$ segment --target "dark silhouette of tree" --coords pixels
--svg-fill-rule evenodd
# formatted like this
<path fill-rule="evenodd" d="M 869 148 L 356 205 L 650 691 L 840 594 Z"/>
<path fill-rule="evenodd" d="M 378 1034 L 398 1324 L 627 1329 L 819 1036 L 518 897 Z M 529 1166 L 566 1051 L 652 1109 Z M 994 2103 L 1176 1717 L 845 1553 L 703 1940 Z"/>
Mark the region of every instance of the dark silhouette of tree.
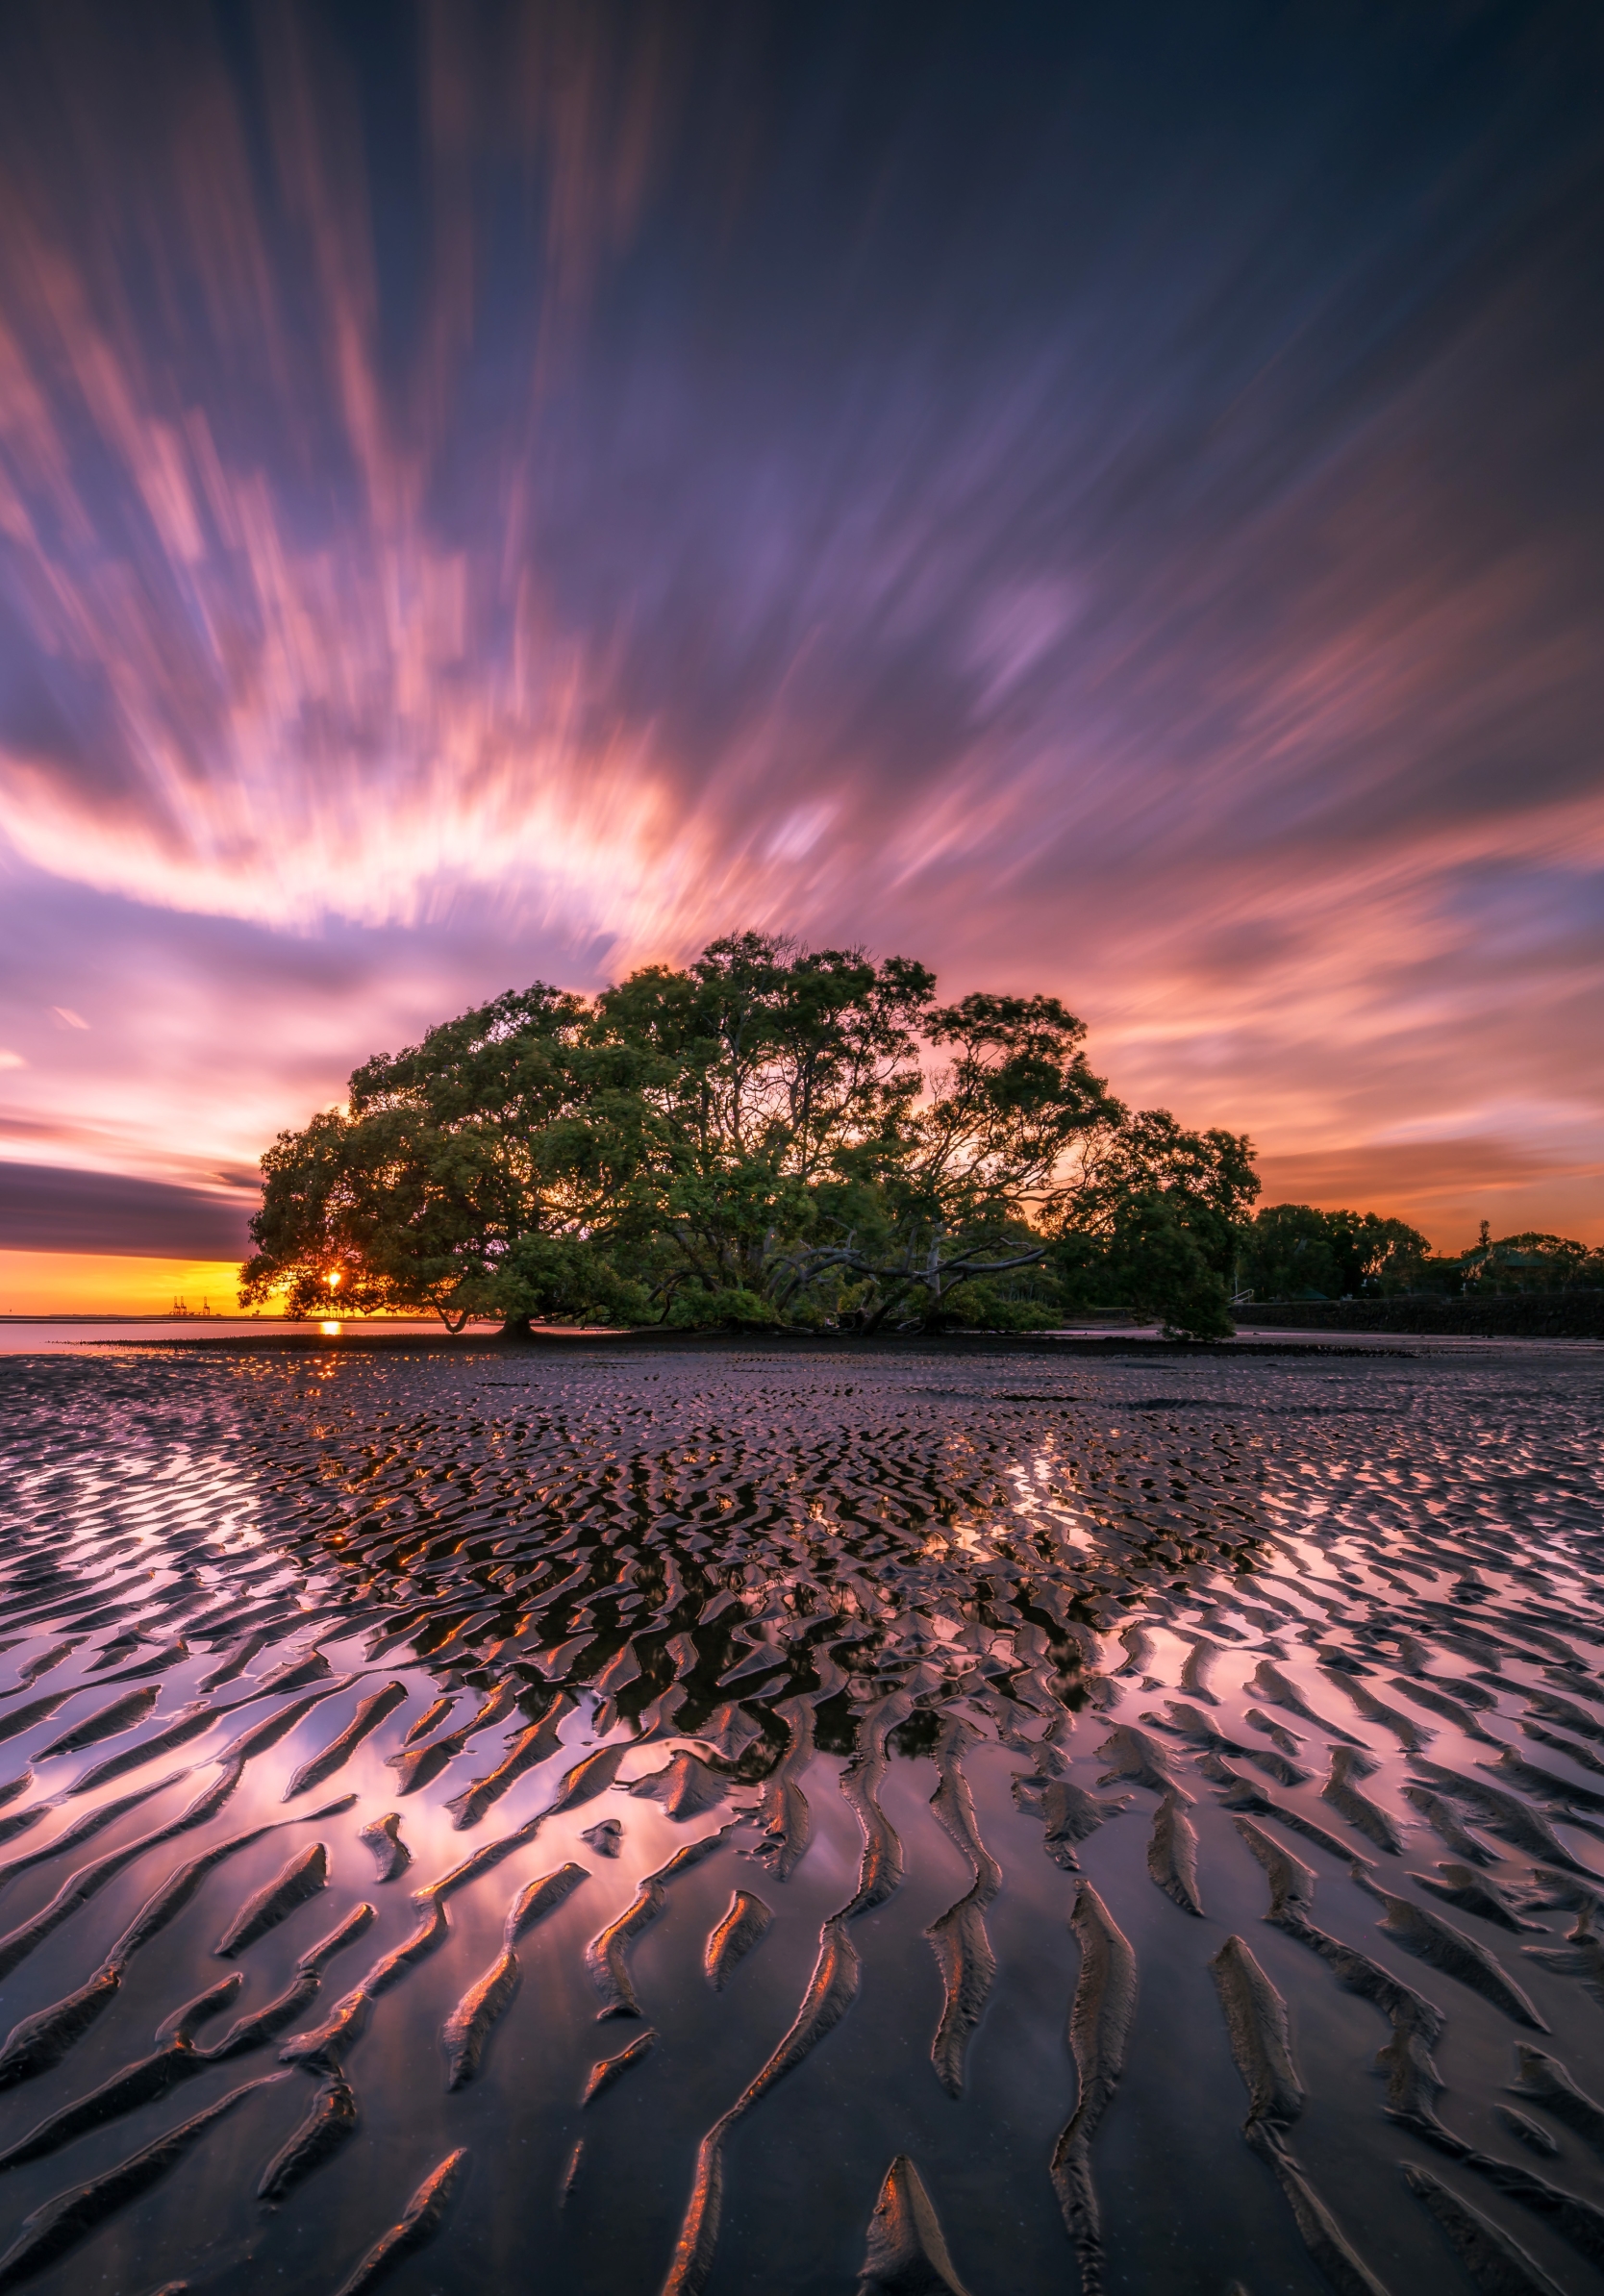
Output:
<path fill-rule="evenodd" d="M 1132 1306 L 1197 1337 L 1229 1332 L 1229 1279 L 1244 1215 L 1258 1188 L 1247 1139 L 1222 1132 L 1188 1133 L 1165 1111 L 1128 1111 L 1087 1064 L 1084 1025 L 1054 997 L 974 994 L 941 1007 L 927 967 L 748 933 L 715 941 L 686 970 L 648 966 L 589 1000 L 536 984 L 431 1030 L 417 1047 L 368 1061 L 351 1076 L 348 1104 L 278 1139 L 263 1159 L 264 1192 L 241 1295 L 256 1302 L 282 1291 L 290 1314 L 435 1310 L 451 1325 L 493 1315 L 514 1330 L 538 1319 L 828 1325 L 865 1330 L 959 1319 L 1049 1323 L 1076 1305 Z"/>
<path fill-rule="evenodd" d="M 1426 1236 L 1400 1220 L 1348 1210 L 1326 1211 L 1299 1204 L 1262 1208 L 1243 1235 L 1240 1263 L 1242 1283 L 1258 1300 L 1336 1299 L 1407 1290 L 1417 1285 L 1432 1250 Z"/>

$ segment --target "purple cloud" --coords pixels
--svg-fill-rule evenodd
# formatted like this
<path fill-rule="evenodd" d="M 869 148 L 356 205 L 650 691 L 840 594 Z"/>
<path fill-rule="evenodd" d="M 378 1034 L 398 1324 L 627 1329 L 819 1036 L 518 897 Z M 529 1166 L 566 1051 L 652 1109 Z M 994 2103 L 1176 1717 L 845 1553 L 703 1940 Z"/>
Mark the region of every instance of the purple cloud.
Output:
<path fill-rule="evenodd" d="M 336 1098 L 353 1062 L 475 998 L 541 973 L 579 986 L 750 922 L 930 957 L 947 986 L 1050 986 L 1084 1011 L 1120 1090 L 1252 1131 L 1287 1172 L 1362 1174 L 1375 1201 L 1464 1224 L 1499 1170 L 1522 1217 L 1604 1235 L 1589 1173 L 1598 1161 L 1601 943 L 1598 399 L 1599 68 L 1584 19 L 1174 10 L 1084 21 L 1067 12 L 463 7 L 441 13 L 141 12 L 138 24 L 17 10 L 0 27 L 0 926 L 10 948 L 0 1024 L 10 1137 L 176 1184 L 249 1161 L 273 1130 Z M 1420 1177 L 1420 1139 L 1484 1143 L 1484 1163 L 1442 1150 L 1445 1195 Z"/>

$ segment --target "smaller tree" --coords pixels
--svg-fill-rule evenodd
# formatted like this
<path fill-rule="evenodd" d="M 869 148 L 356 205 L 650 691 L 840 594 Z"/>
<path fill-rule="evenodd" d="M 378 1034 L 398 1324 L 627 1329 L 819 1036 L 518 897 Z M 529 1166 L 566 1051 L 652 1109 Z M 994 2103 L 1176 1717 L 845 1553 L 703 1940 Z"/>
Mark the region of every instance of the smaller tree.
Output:
<path fill-rule="evenodd" d="M 1218 1129 L 1190 1133 L 1165 1110 L 1126 1112 L 1097 1135 L 1075 1184 L 1060 1203 L 1056 1258 L 1068 1305 L 1124 1307 L 1160 1317 L 1170 1335 L 1207 1340 L 1230 1335 L 1232 1277 L 1244 1217 L 1260 1186 L 1248 1137 Z"/>
<path fill-rule="evenodd" d="M 1432 1254 L 1429 1238 L 1401 1219 L 1366 1214 L 1364 1220 L 1362 1239 L 1364 1250 L 1362 1288 L 1389 1293 L 1406 1292 L 1419 1287 Z"/>
<path fill-rule="evenodd" d="M 1462 1260 L 1465 1283 L 1481 1292 L 1514 1292 L 1563 1289 L 1598 1284 L 1604 1256 L 1579 1242 L 1542 1232 L 1523 1232 L 1499 1239 L 1486 1239 Z"/>
<path fill-rule="evenodd" d="M 1243 1238 L 1241 1271 L 1244 1284 L 1262 1300 L 1357 1297 L 1366 1292 L 1406 1290 L 1419 1282 L 1431 1250 L 1427 1237 L 1399 1219 L 1343 1210 L 1328 1211 L 1305 1205 L 1277 1205 L 1261 1210 Z"/>

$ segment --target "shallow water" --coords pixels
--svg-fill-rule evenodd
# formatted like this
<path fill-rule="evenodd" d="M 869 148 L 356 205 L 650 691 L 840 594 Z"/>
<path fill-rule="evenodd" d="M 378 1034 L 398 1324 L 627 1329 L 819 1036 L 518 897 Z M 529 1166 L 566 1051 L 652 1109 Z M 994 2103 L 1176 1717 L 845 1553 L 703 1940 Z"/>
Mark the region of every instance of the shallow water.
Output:
<path fill-rule="evenodd" d="M 1073 2289 L 1590 2288 L 1604 2282 L 1604 1962 L 1586 1910 L 1604 1888 L 1604 1473 L 1598 1457 L 1604 1357 L 1582 1348 L 1052 1360 L 970 1345 L 890 1353 L 399 1351 L 340 1357 L 125 1347 L 0 1365 L 5 1598 L 0 1638 L 0 2056 L 1 2288 L 222 2289 L 247 2265 L 283 2289 L 757 2291 Z"/>

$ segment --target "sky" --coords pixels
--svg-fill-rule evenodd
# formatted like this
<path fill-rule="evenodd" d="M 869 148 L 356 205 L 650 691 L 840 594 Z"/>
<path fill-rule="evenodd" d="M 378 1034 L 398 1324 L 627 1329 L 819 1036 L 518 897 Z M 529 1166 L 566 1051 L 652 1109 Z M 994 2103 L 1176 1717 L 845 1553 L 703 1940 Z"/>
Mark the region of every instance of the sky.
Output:
<path fill-rule="evenodd" d="M 1531 1226 L 1604 1241 L 1604 21 L 1594 8 L 1306 0 L 1298 7 L 589 1 L 106 6 L 0 10 L 0 1312 L 144 1297 L 241 1250 L 262 1148 L 340 1096 L 351 1067 L 501 989 L 541 978 L 582 990 L 749 925 L 934 963 L 943 991 L 1050 989 L 1088 1019 L 1093 1063 L 1127 1100 L 1252 1134 L 1266 1197 L 1400 1212 L 1445 1249 Z"/>

